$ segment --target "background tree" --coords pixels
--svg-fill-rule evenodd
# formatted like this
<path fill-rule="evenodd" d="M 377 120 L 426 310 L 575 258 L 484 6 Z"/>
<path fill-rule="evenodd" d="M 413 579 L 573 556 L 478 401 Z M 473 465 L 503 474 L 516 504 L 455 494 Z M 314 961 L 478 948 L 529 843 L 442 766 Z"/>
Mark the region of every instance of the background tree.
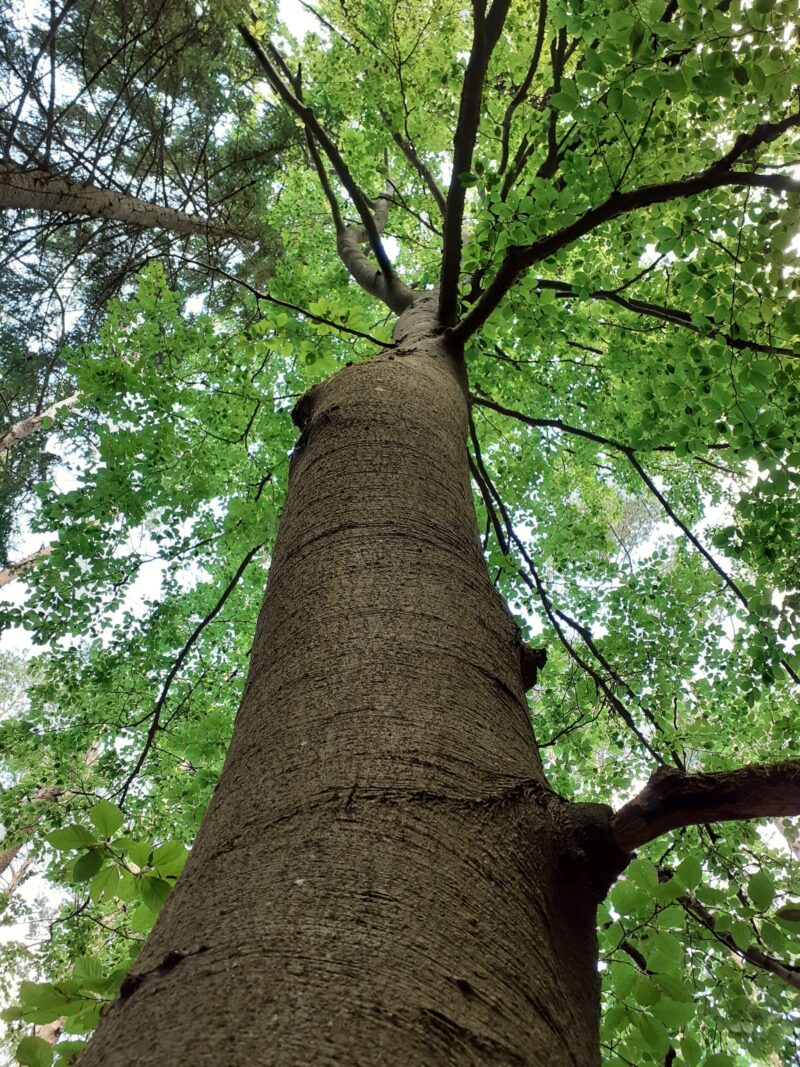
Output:
<path fill-rule="evenodd" d="M 257 276 L 267 277 L 279 243 L 262 212 L 259 230 L 247 222 L 267 190 L 281 150 L 297 136 L 275 110 L 256 116 L 242 91 L 240 74 L 230 60 L 231 26 L 209 6 L 171 2 L 168 6 L 121 2 L 103 6 L 70 0 L 61 5 L 3 3 L 0 25 L 0 65 L 3 71 L 3 104 L 0 114 L 3 299 L 0 411 L 0 471 L 6 504 L 0 515 L 0 565 L 8 562 L 7 547 L 16 508 L 23 507 L 52 462 L 35 430 L 50 428 L 58 410 L 76 396 L 64 352 L 96 336 L 108 298 L 128 289 L 136 275 L 150 260 L 158 260 L 174 282 L 182 257 L 195 255 L 208 262 L 257 256 Z M 187 273 L 182 279 L 188 296 L 198 288 Z M 217 132 L 235 125 L 236 133 L 222 140 Z"/>
<path fill-rule="evenodd" d="M 295 43 L 261 10 L 234 45 L 237 11 L 226 11 L 225 76 L 255 71 L 240 116 L 212 131 L 221 153 L 262 119 L 306 135 L 305 151 L 287 155 L 247 219 L 279 231 L 285 252 L 264 279 L 248 257 L 223 266 L 184 252 L 142 272 L 136 290 L 110 305 L 102 331 L 64 364 L 82 400 L 69 419 L 92 460 L 70 492 L 43 487 L 36 525 L 60 536 L 31 577 L 28 604 L 6 614 L 49 644 L 27 712 L 4 725 L 4 744 L 33 778 L 3 802 L 34 805 L 34 788 L 64 789 L 41 862 L 76 894 L 42 961 L 51 984 L 23 985 L 18 1019 L 39 1026 L 64 1015 L 69 1038 L 88 1031 L 122 986 L 85 1063 L 159 1055 L 192 1024 L 192 1057 L 270 1056 L 360 1038 L 354 1019 L 384 1019 L 377 1032 L 410 1062 L 597 1062 L 591 941 L 594 907 L 634 847 L 639 853 L 599 907 L 599 950 L 607 1008 L 600 1040 L 608 1063 L 738 1065 L 796 1060 L 798 885 L 780 832 L 730 820 L 798 812 L 797 764 L 763 765 L 796 754 L 798 307 L 793 247 L 797 107 L 796 50 L 789 5 L 507 5 L 327 3 L 316 10 L 320 33 Z M 302 950 L 227 954 L 240 975 L 287 974 L 278 1040 L 266 1009 L 223 1026 L 207 1000 L 186 998 L 220 971 L 198 928 L 228 929 L 211 907 L 260 870 L 253 896 L 282 916 L 309 873 L 285 886 L 257 843 L 278 841 L 283 790 L 300 805 L 329 785 L 318 829 L 291 830 L 284 856 L 315 856 L 313 891 L 299 910 L 337 945 L 367 929 L 371 967 L 303 974 Z M 132 972 L 131 959 L 174 882 L 222 764 L 269 559 L 274 561 L 265 612 L 274 650 L 292 646 L 299 664 L 282 672 L 259 651 L 224 783 L 180 889 Z M 303 630 L 292 630 L 279 590 L 301 590 L 301 548 L 329 512 L 348 527 L 404 530 L 337 556 L 316 537 L 316 581 Z M 535 745 L 519 706 L 529 663 L 474 554 L 461 435 L 467 433 L 485 560 L 524 637 L 548 648 L 527 708 Z M 386 898 L 354 914 L 346 889 L 366 862 Z M 187 309 L 201 261 L 225 284 L 224 298 Z M 399 901 L 415 914 L 401 957 L 381 920 Z M 288 412 L 304 392 L 290 495 L 277 547 L 273 541 L 295 435 Z M 348 876 L 327 867 L 338 828 L 357 827 Z M 240 762 L 249 746 L 271 778 L 251 804 Z M 418 1015 L 381 1014 L 387 973 Z M 610 828 L 598 810 L 555 802 L 537 765 L 537 749 L 550 787 L 567 800 L 622 808 Z M 441 842 L 428 874 L 413 867 L 413 840 Z M 146 568 L 158 570 L 160 593 L 142 601 L 131 587 Z M 22 1061 L 53 1057 L 30 1033 L 19 1048 Z M 253 741 L 253 714 L 273 724 L 266 754 Z M 470 414 L 447 373 L 460 377 L 464 351 Z M 313 1014 L 291 998 L 315 987 Z M 569 845 L 570 827 L 582 830 L 580 857 Z M 312 938 L 300 919 L 283 937 Z M 367 593 L 383 613 L 368 627 Z M 437 625 L 419 636 L 413 611 Z M 335 403 L 354 416 L 345 435 Z M 249 943 L 262 936 L 247 912 Z M 369 373 L 378 392 L 357 392 Z M 61 1041 L 61 1061 L 79 1049 Z"/>

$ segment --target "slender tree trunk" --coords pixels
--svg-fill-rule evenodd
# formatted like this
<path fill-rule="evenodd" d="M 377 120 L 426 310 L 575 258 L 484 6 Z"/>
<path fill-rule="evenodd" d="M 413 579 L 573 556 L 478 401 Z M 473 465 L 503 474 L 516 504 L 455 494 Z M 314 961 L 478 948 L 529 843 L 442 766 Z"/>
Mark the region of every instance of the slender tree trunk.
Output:
<path fill-rule="evenodd" d="M 0 877 L 7 871 L 22 848 L 22 844 L 18 844 L 0 851 Z"/>
<path fill-rule="evenodd" d="M 61 409 L 71 409 L 80 399 L 80 394 L 75 393 L 56 401 L 38 414 L 31 415 L 11 425 L 0 438 L 0 453 L 8 452 L 21 442 L 44 428 L 46 419 L 49 425 Z"/>
<path fill-rule="evenodd" d="M 52 546 L 42 546 L 40 549 L 26 557 L 16 561 L 0 571 L 0 588 L 9 584 L 17 578 L 27 570 L 33 567 L 37 564 L 38 560 L 47 556 L 53 552 Z"/>
<path fill-rule="evenodd" d="M 149 229 L 161 229 L 182 234 L 205 234 L 234 237 L 243 235 L 202 217 L 158 205 L 112 190 L 99 188 L 87 183 L 76 182 L 45 170 L 24 168 L 14 163 L 0 163 L 0 208 L 22 210 L 43 210 L 84 217 L 109 219 Z"/>
<path fill-rule="evenodd" d="M 473 512 L 466 446 L 467 414 L 463 365 L 436 336 L 428 304 L 422 301 L 398 320 L 399 348 L 345 369 L 304 397 L 295 413 L 302 432 L 295 454 L 247 683 L 227 762 L 187 866 L 142 953 L 80 1062 L 81 1066 L 295 1065 L 530 1065 L 534 1067 L 595 1067 L 599 1064 L 595 908 L 622 859 L 610 840 L 608 808 L 565 803 L 546 784 L 527 716 L 516 627 L 486 573 Z"/>

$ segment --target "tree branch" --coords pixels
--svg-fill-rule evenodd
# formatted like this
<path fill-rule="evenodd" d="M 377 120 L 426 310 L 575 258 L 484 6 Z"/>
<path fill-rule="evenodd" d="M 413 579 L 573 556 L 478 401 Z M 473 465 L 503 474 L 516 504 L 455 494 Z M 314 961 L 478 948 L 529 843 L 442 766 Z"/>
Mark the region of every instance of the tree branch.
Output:
<path fill-rule="evenodd" d="M 444 239 L 439 289 L 440 293 L 439 314 L 442 325 L 451 326 L 456 322 L 462 246 L 462 227 L 466 190 L 461 177 L 471 171 L 473 155 L 480 118 L 481 102 L 485 78 L 490 58 L 501 33 L 511 0 L 494 0 L 487 15 L 486 0 L 473 0 L 473 42 L 464 77 L 454 140 L 452 175 L 448 191 L 444 224 Z"/>
<path fill-rule="evenodd" d="M 714 915 L 691 894 L 685 893 L 678 898 L 678 902 L 693 919 L 708 929 L 715 939 L 736 955 L 751 964 L 776 976 L 794 989 L 800 989 L 800 969 L 765 953 L 752 946 L 745 949 L 740 948 L 731 934 L 717 929 Z"/>
<path fill-rule="evenodd" d="M 0 588 L 12 582 L 27 570 L 35 566 L 40 559 L 46 557 L 51 554 L 53 550 L 53 546 L 43 546 L 35 552 L 15 562 L 10 564 L 7 568 L 0 570 Z"/>
<path fill-rule="evenodd" d="M 161 728 L 161 715 L 173 681 L 192 648 L 206 627 L 219 613 L 238 583 L 247 567 L 263 544 L 259 544 L 247 553 L 233 576 L 225 588 L 214 606 L 197 625 L 178 654 L 169 671 L 152 713 L 152 717 L 143 748 L 137 761 L 119 791 L 119 806 L 123 805 L 131 785 L 141 770 L 154 743 L 156 735 Z"/>
<path fill-rule="evenodd" d="M 264 301 L 292 311 L 312 321 L 329 327 L 339 332 L 361 339 L 366 340 L 384 349 L 393 347 L 393 342 L 381 340 L 367 333 L 346 326 L 312 312 L 307 309 L 293 303 L 279 299 L 266 292 L 260 290 L 244 280 L 215 265 L 182 257 L 180 257 L 181 262 L 215 273 L 241 286 L 251 293 L 257 301 Z"/>
<path fill-rule="evenodd" d="M 506 108 L 502 124 L 502 141 L 501 158 L 499 166 L 499 173 L 504 174 L 508 162 L 511 125 L 514 113 L 517 108 L 524 100 L 529 90 L 538 68 L 543 47 L 547 16 L 547 0 L 539 0 L 539 9 L 537 25 L 537 35 L 530 65 L 522 84 Z"/>
<path fill-rule="evenodd" d="M 48 418 L 52 421 L 59 410 L 72 408 L 80 399 L 80 394 L 76 393 L 55 402 L 38 414 L 32 415 L 13 424 L 0 438 L 0 453 L 8 452 L 20 443 L 43 428 L 44 421 Z"/>
<path fill-rule="evenodd" d="M 96 219 L 107 219 L 146 229 L 161 229 L 185 235 L 199 234 L 229 238 L 248 238 L 248 235 L 202 217 L 152 203 L 109 189 L 103 189 L 87 183 L 77 182 L 43 169 L 27 169 L 15 163 L 0 163 L 0 208 L 16 210 L 35 210 Z"/>
<path fill-rule="evenodd" d="M 740 159 L 744 152 L 772 142 L 792 127 L 800 124 L 800 111 L 776 123 L 763 123 L 750 133 L 740 135 L 731 150 L 704 171 L 679 180 L 640 187 L 629 192 L 614 191 L 602 204 L 588 210 L 570 225 L 544 236 L 527 246 L 511 245 L 494 278 L 470 312 L 450 333 L 454 341 L 462 343 L 482 326 L 524 270 L 534 264 L 550 257 L 600 226 L 625 214 L 661 203 L 692 196 L 725 186 L 761 187 L 784 193 L 800 193 L 800 181 L 776 174 L 761 174 L 730 170 L 731 164 Z"/>
<path fill-rule="evenodd" d="M 354 179 L 341 154 L 318 120 L 312 108 L 299 99 L 292 87 L 283 80 L 259 41 L 243 23 L 237 26 L 241 35 L 257 59 L 272 87 L 283 102 L 296 114 L 315 141 L 322 149 L 356 208 L 367 239 L 378 264 L 383 279 L 385 294 L 382 298 L 398 315 L 411 303 L 411 291 L 398 283 L 391 264 L 382 242 L 367 198 Z M 374 280 L 368 290 L 375 294 Z M 361 281 L 361 277 L 355 274 L 356 280 Z"/>
<path fill-rule="evenodd" d="M 621 290 L 609 290 L 599 289 L 588 293 L 588 299 L 611 302 L 633 313 L 655 318 L 667 324 L 674 325 L 710 337 L 722 339 L 731 349 L 743 350 L 800 359 L 800 351 L 778 346 L 765 344 L 744 338 L 737 338 L 715 327 L 714 320 L 708 319 L 710 329 L 706 331 L 695 323 L 689 313 L 679 309 L 633 298 L 626 298 L 619 295 Z M 535 284 L 538 290 L 548 289 L 555 292 L 556 298 L 567 299 L 580 299 L 579 293 L 568 283 L 550 279 L 538 278 Z M 638 280 L 638 276 L 625 284 L 625 288 Z M 651 269 L 651 264 L 642 274 Z"/>
<path fill-rule="evenodd" d="M 745 608 L 749 608 L 749 602 L 736 581 L 728 574 L 694 534 L 689 526 L 679 517 L 666 498 L 646 472 L 637 458 L 633 447 L 609 438 L 569 425 L 558 419 L 536 419 L 500 405 L 486 398 L 470 395 L 474 403 L 496 411 L 505 416 L 514 418 L 530 426 L 540 428 L 551 428 L 578 436 L 617 450 L 625 457 L 668 516 L 693 546 L 698 551 Z M 793 682 L 800 685 L 800 677 L 786 658 L 782 657 L 780 662 Z"/>
<path fill-rule="evenodd" d="M 612 707 L 658 764 L 663 764 L 664 760 L 639 729 L 629 712 L 616 695 L 606 679 L 585 660 L 581 657 L 567 637 L 559 621 L 559 616 L 577 629 L 585 631 L 554 607 L 543 585 L 533 561 L 515 530 L 508 510 L 485 467 L 482 457 L 476 429 L 470 412 L 470 435 L 476 459 L 471 465 L 502 549 L 506 555 L 512 542 L 517 548 L 531 574 L 526 573 L 522 568 L 517 569 L 519 576 L 532 592 L 536 592 L 559 639 L 570 657 L 593 679 Z M 494 501 L 506 527 L 508 537 L 504 537 L 492 501 Z M 619 685 L 620 681 L 603 656 L 600 661 Z M 599 656 L 596 646 L 591 642 L 590 652 Z M 629 693 L 630 688 L 621 683 Z"/>
<path fill-rule="evenodd" d="M 800 760 L 790 760 L 779 763 L 749 765 L 734 771 L 692 774 L 668 767 L 661 767 L 652 776 L 642 792 L 626 804 L 612 818 L 612 830 L 616 841 L 624 851 L 630 852 L 664 834 L 681 827 L 714 822 L 800 814 Z"/>
<path fill-rule="evenodd" d="M 401 149 L 409 162 L 417 172 L 429 190 L 443 218 L 446 214 L 446 201 L 443 193 L 431 171 L 418 155 L 414 146 L 411 141 L 406 139 L 397 131 L 393 131 L 392 136 L 395 142 Z"/>

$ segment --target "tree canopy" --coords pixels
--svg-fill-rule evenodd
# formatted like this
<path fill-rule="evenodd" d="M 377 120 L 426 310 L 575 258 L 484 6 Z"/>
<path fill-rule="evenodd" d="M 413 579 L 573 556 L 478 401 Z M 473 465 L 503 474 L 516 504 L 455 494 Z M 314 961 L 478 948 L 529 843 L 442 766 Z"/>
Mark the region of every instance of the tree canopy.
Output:
<path fill-rule="evenodd" d="M 2 603 L 3 626 L 25 628 L 40 653 L 1 664 L 16 694 L 0 721 L 5 878 L 26 865 L 7 897 L 6 916 L 38 922 L 35 952 L 14 941 L 0 947 L 10 975 L 27 976 L 9 1018 L 20 1063 L 49 1065 L 55 1052 L 30 1027 L 66 1018 L 56 1063 L 68 1065 L 118 987 L 175 880 L 221 767 L 242 686 L 296 433 L 290 411 L 309 385 L 392 344 L 391 318 L 412 290 L 431 289 L 446 323 L 467 346 L 474 487 L 487 565 L 525 635 L 548 652 L 530 696 L 530 716 L 552 786 L 569 798 L 624 804 L 660 769 L 708 773 L 798 756 L 800 427 L 798 229 L 800 94 L 796 13 L 789 0 L 651 2 L 334 0 L 302 5 L 315 29 L 296 38 L 271 6 L 68 2 L 26 22 L 10 3 L 0 41 L 7 64 L 0 173 L 5 218 L 0 333 L 4 561 L 20 555 L 13 522 L 50 549 L 25 570 L 26 601 Z M 739 1067 L 797 1062 L 800 907 L 797 824 L 781 819 L 685 827 L 643 846 L 602 907 L 603 1042 L 608 1064 Z M 193 233 L 166 216 L 97 215 L 97 208 L 10 199 L 18 174 L 75 196 L 99 189 L 203 221 Z M 61 901 L 27 899 L 18 886 L 39 873 Z M 6 437 L 25 417 L 40 422 L 18 445 Z"/>

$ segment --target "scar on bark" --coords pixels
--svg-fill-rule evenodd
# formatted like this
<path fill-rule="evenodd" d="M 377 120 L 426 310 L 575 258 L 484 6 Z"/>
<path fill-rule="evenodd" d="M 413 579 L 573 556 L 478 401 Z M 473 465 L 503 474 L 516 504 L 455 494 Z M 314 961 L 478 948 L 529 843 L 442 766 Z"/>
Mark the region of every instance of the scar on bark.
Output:
<path fill-rule="evenodd" d="M 544 668 L 547 658 L 547 648 L 534 648 L 524 643 L 518 635 L 520 662 L 520 667 L 524 690 L 527 692 L 535 686 L 539 670 Z"/>
<path fill-rule="evenodd" d="M 147 978 L 153 975 L 169 973 L 181 962 L 190 956 L 200 955 L 210 950 L 208 945 L 201 945 L 198 949 L 187 953 L 172 950 L 168 951 L 162 961 L 154 968 L 145 972 L 131 972 L 123 979 L 119 991 L 119 999 L 124 1000 L 131 996 L 142 984 Z"/>

